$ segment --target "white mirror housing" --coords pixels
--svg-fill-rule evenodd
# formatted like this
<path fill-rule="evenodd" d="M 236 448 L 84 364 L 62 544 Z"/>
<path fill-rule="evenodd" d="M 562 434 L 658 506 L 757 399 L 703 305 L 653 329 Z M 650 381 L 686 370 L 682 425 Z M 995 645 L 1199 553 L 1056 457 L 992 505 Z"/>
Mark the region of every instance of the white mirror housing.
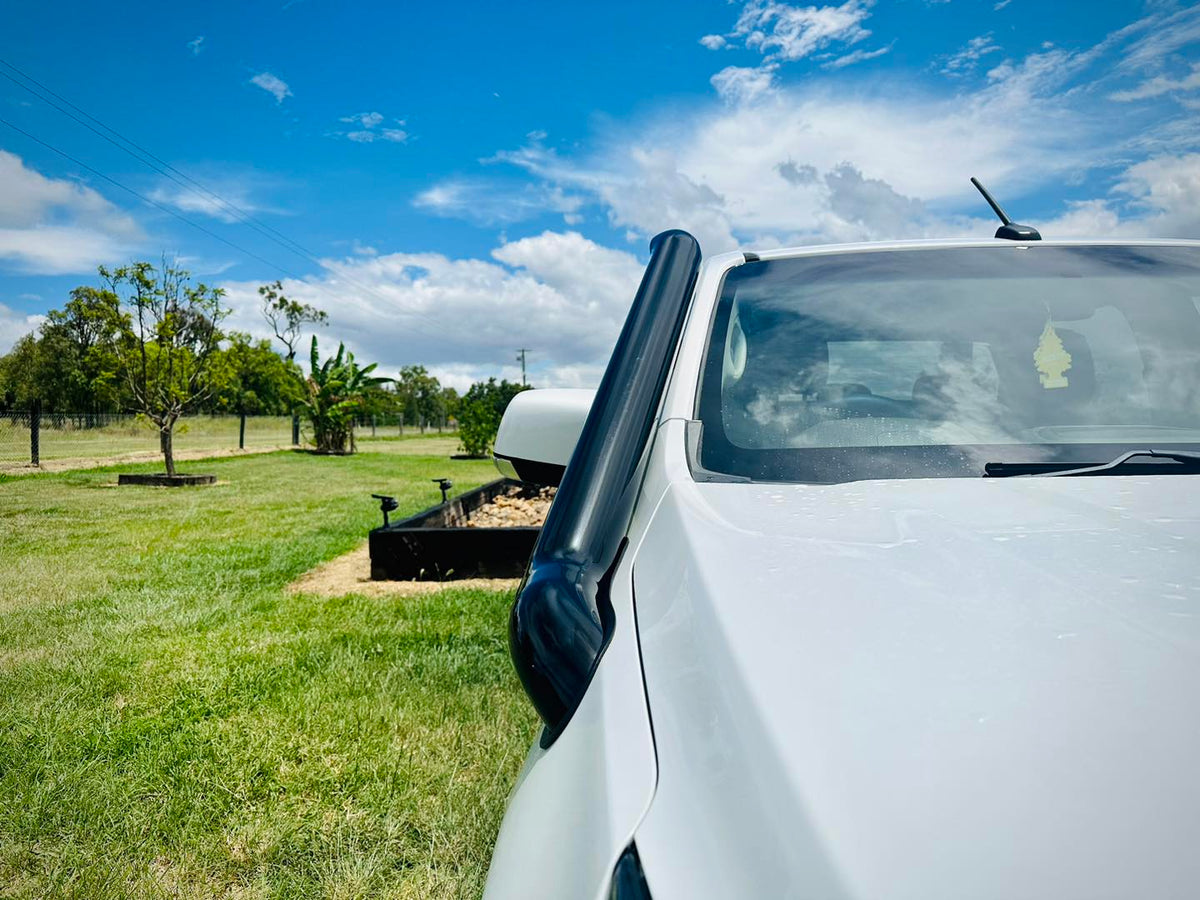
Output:
<path fill-rule="evenodd" d="M 595 396 L 595 390 L 575 389 L 541 389 L 520 392 L 510 402 L 503 416 L 494 444 L 493 455 L 497 468 L 506 477 L 526 482 L 547 485 L 558 485 L 577 443 Z"/>

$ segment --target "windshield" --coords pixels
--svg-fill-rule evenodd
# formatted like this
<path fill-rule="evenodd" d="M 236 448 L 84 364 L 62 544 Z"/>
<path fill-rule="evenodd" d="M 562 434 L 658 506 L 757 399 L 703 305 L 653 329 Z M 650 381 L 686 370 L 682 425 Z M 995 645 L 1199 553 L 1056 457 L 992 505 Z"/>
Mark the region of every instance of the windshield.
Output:
<path fill-rule="evenodd" d="M 699 463 L 706 470 L 761 480 L 830 482 L 869 478 L 979 476 L 986 462 L 1106 462 L 1126 450 L 1148 447 L 1187 449 L 1200 445 L 1200 248 L 1180 246 L 999 246 L 988 248 L 930 248 L 832 254 L 747 263 L 728 272 L 715 314 L 698 401 L 701 430 Z"/>

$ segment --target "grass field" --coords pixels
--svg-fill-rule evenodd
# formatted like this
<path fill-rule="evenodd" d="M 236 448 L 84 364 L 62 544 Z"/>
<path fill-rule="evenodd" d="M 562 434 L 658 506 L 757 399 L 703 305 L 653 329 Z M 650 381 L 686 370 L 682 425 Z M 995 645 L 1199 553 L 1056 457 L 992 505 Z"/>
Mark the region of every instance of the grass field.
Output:
<path fill-rule="evenodd" d="M 39 433 L 41 458 L 47 460 L 78 458 L 100 458 L 158 449 L 158 436 L 152 426 L 130 416 L 103 427 L 74 428 L 64 421 L 64 427 L 53 427 L 51 417 L 46 418 Z M 239 420 L 238 416 L 198 416 L 185 419 L 177 427 L 174 443 L 177 450 L 222 450 L 238 448 Z M 270 447 L 291 445 L 291 417 L 263 417 L 247 417 L 246 447 Z M 0 418 L 0 458 L 29 462 L 29 430 L 27 424 Z"/>
<path fill-rule="evenodd" d="M 372 443 L 353 458 L 323 458 L 292 452 L 210 461 L 188 468 L 214 472 L 226 483 L 199 489 L 114 488 L 116 471 L 152 471 L 152 465 L 0 479 L 0 897 L 236 897 L 241 898 L 478 897 L 505 798 L 535 731 L 535 717 L 520 692 L 506 654 L 507 595 L 454 589 L 412 599 L 321 598 L 289 594 L 284 586 L 315 564 L 351 549 L 379 518 L 369 492 L 394 493 L 407 513 L 438 501 L 432 477 L 450 476 L 461 491 L 495 477 L 488 462 L 446 460 L 456 441 L 445 438 Z"/>
<path fill-rule="evenodd" d="M 104 427 L 74 428 L 69 418 L 59 422 L 47 414 L 39 433 L 41 460 L 86 459 L 101 459 L 133 453 L 158 451 L 158 436 L 153 427 L 133 416 L 126 416 Z M 218 416 L 189 416 L 180 421 L 173 438 L 176 451 L 233 450 L 239 446 L 239 417 L 235 415 Z M 292 419 L 284 416 L 248 416 L 245 437 L 246 448 L 291 446 Z M 29 463 L 30 439 L 28 423 L 0 416 L 0 462 Z M 357 429 L 357 441 L 422 439 L 435 436 L 432 431 L 426 436 L 410 426 L 400 438 L 396 426 L 378 426 L 372 439 L 370 427 Z M 302 424 L 302 436 L 307 440 L 308 426 L 306 422 Z"/>

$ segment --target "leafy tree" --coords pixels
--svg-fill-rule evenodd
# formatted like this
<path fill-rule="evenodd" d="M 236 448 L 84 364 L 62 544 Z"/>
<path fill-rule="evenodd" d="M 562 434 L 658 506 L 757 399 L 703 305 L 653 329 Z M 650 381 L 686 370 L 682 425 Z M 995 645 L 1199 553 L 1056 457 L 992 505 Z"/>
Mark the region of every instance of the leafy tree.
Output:
<path fill-rule="evenodd" d="M 74 411 L 117 410 L 128 398 L 121 373 L 117 339 L 120 329 L 121 315 L 116 297 L 109 292 L 81 286 L 71 292 L 71 298 L 62 310 L 51 310 L 37 334 L 28 334 L 0 362 L 0 403 L 25 407 L 34 399 L 41 400 L 46 411 Z"/>
<path fill-rule="evenodd" d="M 460 398 L 456 390 L 452 387 L 443 387 L 441 390 L 441 402 L 444 422 L 457 418 L 460 402 Z"/>
<path fill-rule="evenodd" d="M 26 409 L 34 399 L 39 399 L 37 375 L 41 365 L 41 356 L 39 342 L 35 334 L 30 333 L 19 339 L 7 355 L 0 357 L 0 401 L 5 409 Z"/>
<path fill-rule="evenodd" d="M 504 380 L 498 383 L 492 377 L 486 382 L 478 382 L 472 385 L 459 403 L 458 420 L 460 441 L 465 452 L 472 456 L 486 456 L 494 442 L 502 416 L 512 398 L 529 387 Z"/>
<path fill-rule="evenodd" d="M 311 345 L 310 363 L 311 371 L 306 381 L 305 412 L 312 426 L 317 452 L 345 454 L 350 443 L 349 453 L 355 452 L 352 442 L 352 429 L 354 417 L 362 408 L 364 392 L 370 387 L 392 381 L 384 377 L 369 377 L 377 363 L 359 369 L 352 354 L 340 343 L 337 354 L 321 363 L 317 338 L 314 334 Z"/>
<path fill-rule="evenodd" d="M 109 291 L 118 298 L 124 315 L 119 324 L 118 347 L 135 408 L 155 425 L 158 431 L 167 474 L 174 475 L 173 432 L 179 417 L 207 399 L 213 391 L 213 362 L 222 336 L 218 325 L 229 312 L 220 304 L 224 291 L 201 284 L 192 286 L 189 272 L 164 261 L 160 269 L 144 261 L 109 270 L 102 266 L 98 270 Z"/>
<path fill-rule="evenodd" d="M 441 422 L 445 417 L 442 389 L 437 378 L 429 374 L 423 365 L 411 365 L 401 368 L 396 384 L 397 399 L 407 423 L 421 425 L 422 431 L 427 423 Z"/>
<path fill-rule="evenodd" d="M 287 349 L 286 358 L 289 363 L 294 361 L 297 346 L 303 326 L 307 324 L 327 325 L 328 317 L 324 311 L 310 305 L 290 300 L 284 296 L 281 281 L 277 280 L 273 284 L 259 286 L 258 292 L 262 298 L 262 308 L 263 316 L 272 328 L 275 335 Z"/>
<path fill-rule="evenodd" d="M 37 369 L 38 391 L 48 408 L 78 411 L 117 409 L 128 401 L 121 364 L 118 340 L 128 316 L 121 311 L 119 298 L 112 291 L 83 286 L 74 289 L 63 309 L 50 311 L 41 329 L 40 352 L 43 362 Z"/>
<path fill-rule="evenodd" d="M 214 361 L 214 393 L 211 404 L 213 411 L 243 412 L 252 415 L 286 415 L 300 404 L 304 396 L 303 377 L 294 363 L 290 364 L 277 354 L 266 339 L 254 340 L 248 333 L 232 332 L 228 336 L 228 346 L 218 353 Z"/>

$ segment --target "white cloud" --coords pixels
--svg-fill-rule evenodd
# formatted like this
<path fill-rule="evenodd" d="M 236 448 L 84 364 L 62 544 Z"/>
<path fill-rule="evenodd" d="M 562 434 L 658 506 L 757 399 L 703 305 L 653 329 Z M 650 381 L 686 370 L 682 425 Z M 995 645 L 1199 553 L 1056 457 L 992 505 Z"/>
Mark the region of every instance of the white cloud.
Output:
<path fill-rule="evenodd" d="M 695 233 L 708 253 L 749 245 L 932 236 L 960 233 L 970 223 L 953 212 L 959 206 L 975 212 L 978 203 L 966 178 L 974 173 L 1003 186 L 1009 197 L 1090 163 L 1090 123 L 1044 103 L 1019 80 L 1012 84 L 988 85 L 973 96 L 945 98 L 851 92 L 811 83 L 800 89 L 758 92 L 754 103 L 742 101 L 687 117 L 667 117 L 641 130 L 614 132 L 592 157 L 568 160 L 537 146 L 502 154 L 499 158 L 530 173 L 540 187 L 558 188 L 603 208 L 614 227 L 631 230 L 640 239 L 668 227 L 683 227 Z M 877 190 L 879 205 L 856 205 L 849 196 Z M 1024 155 L 1011 154 L 1011 146 L 1025 147 Z M 787 177 L 808 172 L 806 180 Z"/>
<path fill-rule="evenodd" d="M 256 200 L 255 195 L 276 186 L 278 181 L 270 176 L 253 173 L 243 174 L 219 173 L 215 169 L 200 176 L 209 192 L 164 179 L 147 194 L 155 202 L 172 207 L 186 213 L 204 215 L 230 224 L 244 220 L 233 207 L 253 216 L 262 213 L 278 214 L 283 211 Z"/>
<path fill-rule="evenodd" d="M 1001 51 L 1000 46 L 993 41 L 992 34 L 988 33 L 971 39 L 964 47 L 945 59 L 940 73 L 953 76 L 962 75 L 972 71 L 976 68 L 979 61 L 986 55 Z"/>
<path fill-rule="evenodd" d="M 1180 78 L 1175 78 L 1159 75 L 1146 80 L 1134 88 L 1110 93 L 1109 98 L 1120 103 L 1155 98 L 1167 93 L 1195 91 L 1200 88 L 1200 63 L 1193 63 L 1190 73 Z"/>
<path fill-rule="evenodd" d="M 1200 6 L 1192 5 L 1172 12 L 1170 4 L 1160 4 L 1165 12 L 1155 13 L 1133 23 L 1117 35 L 1122 38 L 1134 34 L 1141 34 L 1124 50 L 1121 68 L 1126 71 L 1152 71 L 1161 67 L 1176 54 L 1200 41 Z"/>
<path fill-rule="evenodd" d="M 336 132 L 338 136 L 345 136 L 348 140 L 358 143 L 372 143 L 376 141 L 399 143 L 406 143 L 410 135 L 400 127 L 378 127 L 386 121 L 384 115 L 378 112 L 372 111 L 357 114 L 340 118 L 341 123 L 356 124 L 361 128 L 347 132 Z M 396 119 L 395 123 L 401 127 L 405 124 L 404 120 Z"/>
<path fill-rule="evenodd" d="M 1127 192 L 1109 194 L 1118 173 L 1147 158 L 1182 157 L 1200 148 L 1200 126 L 1194 112 L 1159 116 L 1151 103 L 1116 117 L 1107 97 L 1118 80 L 1140 72 L 1127 61 L 1142 54 L 1144 42 L 1172 22 L 1183 28 L 1179 13 L 1169 10 L 1152 13 L 1087 48 L 1073 49 L 1044 45 L 1038 52 L 994 64 L 984 83 L 955 91 L 919 89 L 908 83 L 810 78 L 794 86 L 779 85 L 780 63 L 724 68 L 712 79 L 721 103 L 660 112 L 631 126 L 610 126 L 585 153 L 565 156 L 534 143 L 493 157 L 524 172 L 527 182 L 514 188 L 509 173 L 499 179 L 437 184 L 423 195 L 444 214 L 471 217 L 472 204 L 495 190 L 536 203 L 546 196 L 565 196 L 608 217 L 611 226 L 638 242 L 664 228 L 683 227 L 698 235 L 707 254 L 731 248 L 832 241 L 991 234 L 995 228 L 967 179 L 976 174 L 1012 205 L 1034 194 L 1057 197 L 1087 182 L 1099 200 L 1064 206 L 1061 224 L 1074 230 L 1091 220 L 1100 229 L 1132 227 L 1153 220 L 1178 232 L 1185 226 L 1161 219 Z M 965 47 L 956 68 L 995 54 L 993 39 L 983 34 Z M 865 3 L 820 8 L 865 15 Z M 761 18 L 777 7 L 759 2 L 745 7 Z M 1039 203 L 1043 222 L 1048 219 L 1043 198 Z"/>
<path fill-rule="evenodd" d="M 1200 237 L 1200 152 L 1183 155 L 1170 155 L 1147 159 L 1128 168 L 1114 187 L 1114 191 L 1130 196 L 1135 208 L 1147 213 L 1139 226 L 1162 237 Z"/>
<path fill-rule="evenodd" d="M 401 129 L 387 128 L 378 130 L 364 130 L 347 132 L 346 137 L 353 142 L 360 143 L 372 143 L 376 141 L 381 141 L 397 143 L 405 143 L 408 138 L 407 132 Z"/>
<path fill-rule="evenodd" d="M 0 152 L 0 237 L 0 265 L 27 274 L 65 274 L 90 271 L 99 263 L 110 262 L 125 256 L 143 240 L 143 233 L 133 218 L 92 189 L 68 180 L 48 178 L 28 167 L 14 153 Z"/>
<path fill-rule="evenodd" d="M 822 68 L 834 70 L 844 68 L 848 66 L 879 57 L 891 51 L 893 44 L 870 51 L 862 49 L 856 50 L 850 53 L 822 63 Z"/>
<path fill-rule="evenodd" d="M 344 123 L 358 123 L 364 128 L 368 129 L 373 128 L 379 125 L 383 122 L 385 117 L 381 114 L 377 112 L 367 112 L 340 118 L 340 121 Z"/>
<path fill-rule="evenodd" d="M 716 34 L 710 34 L 700 38 L 699 43 L 708 49 L 713 50 L 721 49 L 727 46 L 727 40 L 724 36 Z"/>
<path fill-rule="evenodd" d="M 774 65 L 765 65 L 761 67 L 744 67 L 728 66 L 715 74 L 709 79 L 720 97 L 727 103 L 734 105 L 742 105 L 751 103 L 766 96 L 774 90 Z"/>
<path fill-rule="evenodd" d="M 632 254 L 599 246 L 576 232 L 546 232 L 495 248 L 490 259 L 451 259 L 436 253 L 401 253 L 327 261 L 323 276 L 305 281 L 284 280 L 285 295 L 327 310 L 332 326 L 319 334 L 323 346 L 343 339 L 362 361 L 378 361 L 387 373 L 417 361 L 438 373 L 459 373 L 454 377 L 468 381 L 500 373 L 520 377 L 512 355 L 518 347 L 532 347 L 538 364 L 534 381 L 540 385 L 595 384 L 637 288 L 643 267 Z M 229 327 L 265 335 L 258 309 L 257 282 L 232 282 L 224 285 L 233 311 Z"/>
<path fill-rule="evenodd" d="M 204 35 L 201 35 L 186 43 L 194 56 L 198 56 L 202 52 L 205 39 Z"/>
<path fill-rule="evenodd" d="M 757 49 L 765 55 L 767 61 L 791 61 L 804 58 L 835 43 L 854 44 L 869 37 L 871 33 L 862 24 L 869 16 L 873 0 L 849 0 L 839 5 L 801 7 L 774 0 L 750 0 L 745 3 L 733 30 L 727 37 L 741 39 L 745 47 Z"/>
<path fill-rule="evenodd" d="M 288 85 L 280 78 L 269 72 L 263 72 L 251 77 L 250 82 L 266 91 L 275 97 L 277 104 L 281 104 L 285 98 L 293 95 Z"/>
<path fill-rule="evenodd" d="M 0 355 L 7 353 L 16 342 L 25 335 L 37 329 L 45 320 L 45 316 L 20 313 L 0 303 Z"/>
<path fill-rule="evenodd" d="M 554 185 L 514 185 L 503 186 L 480 179 L 442 181 L 417 195 L 414 206 L 440 216 L 466 219 L 480 225 L 508 224 L 531 219 L 549 213 L 561 214 L 567 225 L 579 223 L 584 197 Z"/>

